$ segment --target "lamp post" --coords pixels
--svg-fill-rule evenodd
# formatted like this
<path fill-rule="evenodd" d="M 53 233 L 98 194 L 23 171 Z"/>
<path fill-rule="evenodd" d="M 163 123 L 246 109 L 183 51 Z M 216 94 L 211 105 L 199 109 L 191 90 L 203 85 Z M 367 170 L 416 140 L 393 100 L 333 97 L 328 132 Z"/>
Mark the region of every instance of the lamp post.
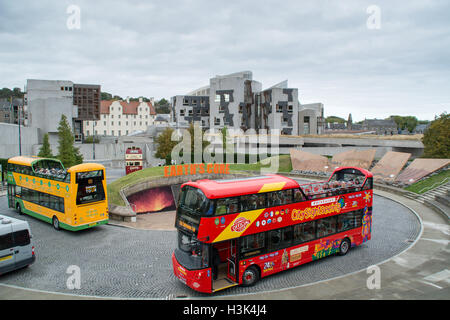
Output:
<path fill-rule="evenodd" d="M 95 121 L 92 121 L 93 125 L 93 132 L 92 130 L 93 134 L 93 158 L 95 161 L 95 130 L 94 125 L 95 127 Z"/>

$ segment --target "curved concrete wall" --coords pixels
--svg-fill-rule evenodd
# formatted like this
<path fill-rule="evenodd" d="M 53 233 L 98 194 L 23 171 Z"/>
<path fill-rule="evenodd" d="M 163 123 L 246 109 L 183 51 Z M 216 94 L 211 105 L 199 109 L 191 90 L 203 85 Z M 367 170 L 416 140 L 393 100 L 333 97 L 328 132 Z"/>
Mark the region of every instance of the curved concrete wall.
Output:
<path fill-rule="evenodd" d="M 136 216 L 136 214 L 132 209 L 128 201 L 127 197 L 131 195 L 145 190 L 163 186 L 178 186 L 189 181 L 194 181 L 202 179 L 211 179 L 234 178 L 243 177 L 251 174 L 240 174 L 200 174 L 188 176 L 164 177 L 151 177 L 147 180 L 141 181 L 133 185 L 124 188 L 119 192 L 126 205 L 124 206 L 108 205 L 111 220 L 113 219 L 129 221 L 134 221 L 131 218 Z M 175 193 L 172 187 L 175 202 L 176 204 L 178 193 Z"/>

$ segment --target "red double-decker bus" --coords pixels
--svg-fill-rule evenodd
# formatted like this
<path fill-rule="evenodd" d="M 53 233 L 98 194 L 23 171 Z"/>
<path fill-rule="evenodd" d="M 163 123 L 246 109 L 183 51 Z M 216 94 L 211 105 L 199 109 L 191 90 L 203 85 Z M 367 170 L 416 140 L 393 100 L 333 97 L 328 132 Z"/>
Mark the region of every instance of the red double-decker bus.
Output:
<path fill-rule="evenodd" d="M 138 147 L 132 146 L 134 147 L 129 147 L 126 149 L 125 156 L 125 167 L 126 175 L 139 170 L 142 170 L 143 166 L 143 158 L 142 149 Z"/>
<path fill-rule="evenodd" d="M 183 184 L 181 188 L 175 223 L 178 233 L 178 246 L 172 254 L 173 270 L 177 278 L 196 291 L 210 293 L 237 285 L 251 286 L 261 278 L 315 260 L 334 254 L 345 255 L 351 248 L 371 239 L 373 189 L 373 175 L 366 170 L 354 167 L 342 167 L 335 170 L 328 181 L 300 185 L 295 180 L 279 175 L 269 175 L 236 179 L 220 180 L 200 180 Z"/>

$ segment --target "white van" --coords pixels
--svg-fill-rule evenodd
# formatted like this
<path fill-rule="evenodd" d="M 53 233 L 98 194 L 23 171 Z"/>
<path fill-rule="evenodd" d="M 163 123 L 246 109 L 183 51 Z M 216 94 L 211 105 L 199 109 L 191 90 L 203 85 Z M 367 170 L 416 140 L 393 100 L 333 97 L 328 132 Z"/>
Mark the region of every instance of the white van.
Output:
<path fill-rule="evenodd" d="M 35 253 L 31 238 L 32 238 L 31 231 L 28 222 L 6 216 L 0 215 L 0 275 L 32 264 L 35 260 Z"/>

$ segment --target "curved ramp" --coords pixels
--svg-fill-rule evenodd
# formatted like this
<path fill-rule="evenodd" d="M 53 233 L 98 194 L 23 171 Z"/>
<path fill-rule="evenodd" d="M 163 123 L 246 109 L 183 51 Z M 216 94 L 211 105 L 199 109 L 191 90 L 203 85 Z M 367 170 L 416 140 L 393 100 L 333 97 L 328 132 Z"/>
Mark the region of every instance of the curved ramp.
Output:
<path fill-rule="evenodd" d="M 395 181 L 400 182 L 406 184 L 411 184 L 434 172 L 447 166 L 450 164 L 450 159 L 415 159 L 404 171 L 399 174 Z"/>
<path fill-rule="evenodd" d="M 407 162 L 411 155 L 410 153 L 405 153 L 399 152 L 389 151 L 381 158 L 371 171 L 373 174 L 375 180 L 382 180 L 388 182 L 393 182 Z"/>
<path fill-rule="evenodd" d="M 354 150 L 345 151 L 341 153 L 334 155 L 331 161 L 331 167 L 330 165 L 331 172 L 336 167 L 346 166 L 350 166 L 359 167 L 368 170 L 370 167 L 374 159 L 376 151 L 375 149 L 362 150 L 352 149 Z"/>
<path fill-rule="evenodd" d="M 328 171 L 329 165 L 329 161 L 327 157 L 322 156 L 294 149 L 290 149 L 290 154 L 292 166 L 293 170 L 307 171 L 318 172 L 324 172 Z"/>

